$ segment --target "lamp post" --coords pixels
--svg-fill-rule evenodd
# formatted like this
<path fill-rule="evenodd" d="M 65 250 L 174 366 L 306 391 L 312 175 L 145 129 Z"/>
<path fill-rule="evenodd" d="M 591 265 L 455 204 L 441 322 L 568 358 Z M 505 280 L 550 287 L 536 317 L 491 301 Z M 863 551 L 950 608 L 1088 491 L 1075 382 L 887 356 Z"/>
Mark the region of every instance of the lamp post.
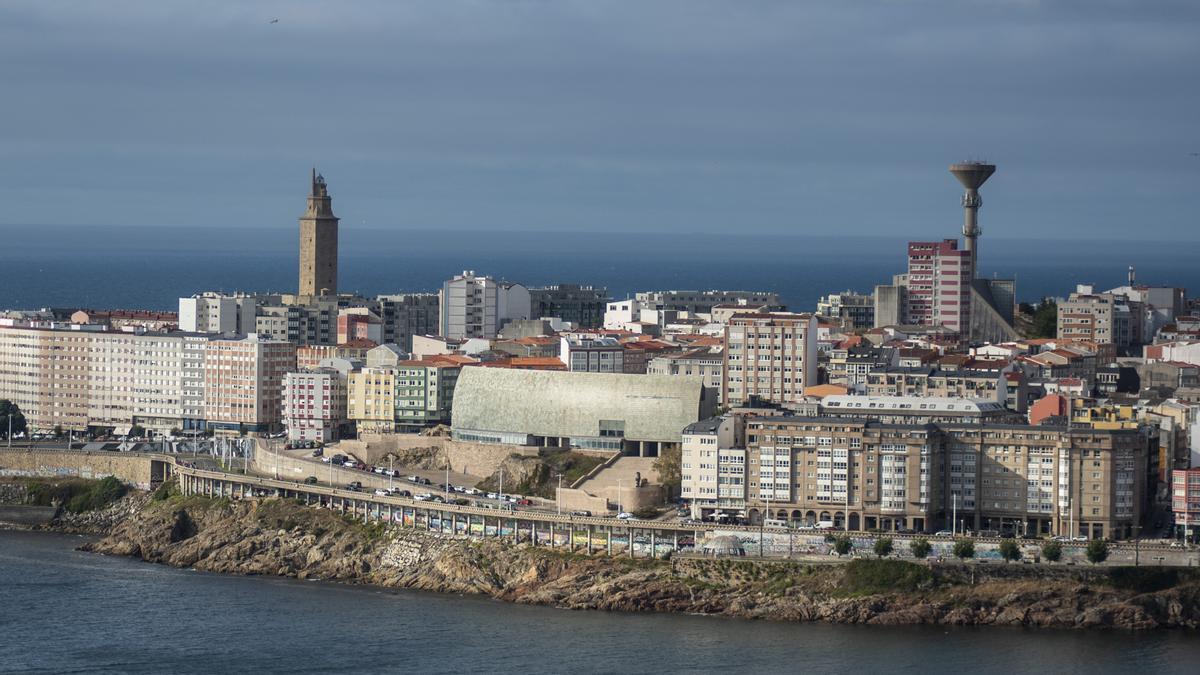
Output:
<path fill-rule="evenodd" d="M 557 474 L 558 482 L 558 487 L 556 493 L 556 515 L 561 515 L 561 499 L 560 495 L 562 486 L 563 473 Z"/>

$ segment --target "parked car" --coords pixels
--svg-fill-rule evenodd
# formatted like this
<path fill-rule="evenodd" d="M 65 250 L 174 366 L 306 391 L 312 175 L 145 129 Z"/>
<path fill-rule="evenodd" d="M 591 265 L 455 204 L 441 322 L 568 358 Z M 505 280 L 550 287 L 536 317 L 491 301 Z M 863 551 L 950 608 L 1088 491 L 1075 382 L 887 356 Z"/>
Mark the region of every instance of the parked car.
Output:
<path fill-rule="evenodd" d="M 321 448 L 316 448 L 312 453 L 313 458 L 314 457 L 322 457 L 323 455 L 323 449 Z"/>
<path fill-rule="evenodd" d="M 305 484 L 316 484 L 318 483 L 318 479 L 314 476 L 308 476 L 304 481 Z"/>

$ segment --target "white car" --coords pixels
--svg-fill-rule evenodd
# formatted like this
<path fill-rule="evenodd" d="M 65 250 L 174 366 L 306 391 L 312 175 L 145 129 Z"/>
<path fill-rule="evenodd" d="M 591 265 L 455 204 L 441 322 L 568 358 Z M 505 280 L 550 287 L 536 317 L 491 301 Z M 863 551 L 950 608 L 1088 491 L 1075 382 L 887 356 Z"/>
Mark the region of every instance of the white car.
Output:
<path fill-rule="evenodd" d="M 380 467 L 374 467 L 372 471 L 376 474 L 384 474 L 386 470 L 384 468 Z"/>
<path fill-rule="evenodd" d="M 432 495 L 429 493 L 422 493 L 414 496 L 413 499 L 416 501 L 428 501 L 432 499 Z"/>
<path fill-rule="evenodd" d="M 375 489 L 373 493 L 377 496 L 388 496 L 389 492 L 387 490 L 381 489 Z"/>
<path fill-rule="evenodd" d="M 494 492 L 488 492 L 485 496 L 489 499 L 499 499 L 499 494 Z"/>
<path fill-rule="evenodd" d="M 322 456 L 321 461 L 325 463 L 329 463 L 331 462 L 331 458 L 329 457 L 323 457 Z"/>
<path fill-rule="evenodd" d="M 634 520 L 635 518 L 632 513 L 624 512 L 620 512 L 622 513 L 617 514 L 616 518 L 622 520 Z"/>
<path fill-rule="evenodd" d="M 463 490 L 464 493 L 472 495 L 477 495 L 482 494 L 482 491 L 476 488 L 472 487 L 468 487 Z"/>

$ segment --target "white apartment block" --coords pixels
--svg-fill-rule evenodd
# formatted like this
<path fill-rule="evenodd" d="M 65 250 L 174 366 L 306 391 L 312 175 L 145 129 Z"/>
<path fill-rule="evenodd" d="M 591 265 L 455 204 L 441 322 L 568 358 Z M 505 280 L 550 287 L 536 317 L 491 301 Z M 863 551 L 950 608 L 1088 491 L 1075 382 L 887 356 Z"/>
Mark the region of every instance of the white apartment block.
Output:
<path fill-rule="evenodd" d="M 520 284 L 496 281 L 490 277 L 479 277 L 472 271 L 466 271 L 443 283 L 439 298 L 440 320 L 440 335 L 446 338 L 494 338 L 507 321 L 529 318 L 531 309 L 531 297 L 527 288 Z"/>
<path fill-rule="evenodd" d="M 255 318 L 259 302 L 256 297 L 242 294 L 227 295 L 211 292 L 207 292 L 179 299 L 179 327 L 181 331 L 190 332 L 230 334 L 243 334 L 255 331 Z"/>
<path fill-rule="evenodd" d="M 746 449 L 737 447 L 740 443 L 735 430 L 741 422 L 732 415 L 698 421 L 683 430 L 681 449 L 681 498 L 688 500 L 692 518 L 701 518 L 720 512 L 739 514 L 744 511 L 746 504 Z"/>
<path fill-rule="evenodd" d="M 817 384 L 817 321 L 812 314 L 776 313 L 740 314 L 731 317 L 725 331 L 726 353 L 723 367 L 722 400 L 726 405 L 743 405 L 753 398 L 782 404 L 799 402 L 803 399 L 805 387 Z"/>
<path fill-rule="evenodd" d="M 347 398 L 346 381 L 340 372 L 331 368 L 324 368 L 314 371 L 289 373 L 284 377 L 283 392 L 283 414 L 289 440 L 329 442 L 339 439 L 339 430 L 347 419 Z"/>

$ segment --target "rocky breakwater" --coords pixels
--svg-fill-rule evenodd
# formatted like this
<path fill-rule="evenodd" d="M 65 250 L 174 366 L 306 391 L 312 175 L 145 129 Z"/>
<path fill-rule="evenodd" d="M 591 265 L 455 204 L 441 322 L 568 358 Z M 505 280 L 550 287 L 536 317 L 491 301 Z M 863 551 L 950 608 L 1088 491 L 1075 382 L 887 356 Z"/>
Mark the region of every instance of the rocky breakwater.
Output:
<path fill-rule="evenodd" d="M 1164 627 L 1195 628 L 1200 624 L 1200 578 L 1187 570 L 1050 569 L 1025 566 L 928 566 L 889 560 L 864 560 L 828 565 L 724 559 L 635 560 L 585 556 L 486 539 L 480 540 L 351 521 L 334 512 L 277 500 L 246 502 L 174 497 L 148 502 L 140 512 L 118 524 L 107 538 L 84 545 L 85 550 L 222 573 L 313 578 L 444 592 L 481 594 L 508 601 L 580 609 L 698 613 L 774 620 L 877 624 L 928 624 L 1148 628 Z"/>

